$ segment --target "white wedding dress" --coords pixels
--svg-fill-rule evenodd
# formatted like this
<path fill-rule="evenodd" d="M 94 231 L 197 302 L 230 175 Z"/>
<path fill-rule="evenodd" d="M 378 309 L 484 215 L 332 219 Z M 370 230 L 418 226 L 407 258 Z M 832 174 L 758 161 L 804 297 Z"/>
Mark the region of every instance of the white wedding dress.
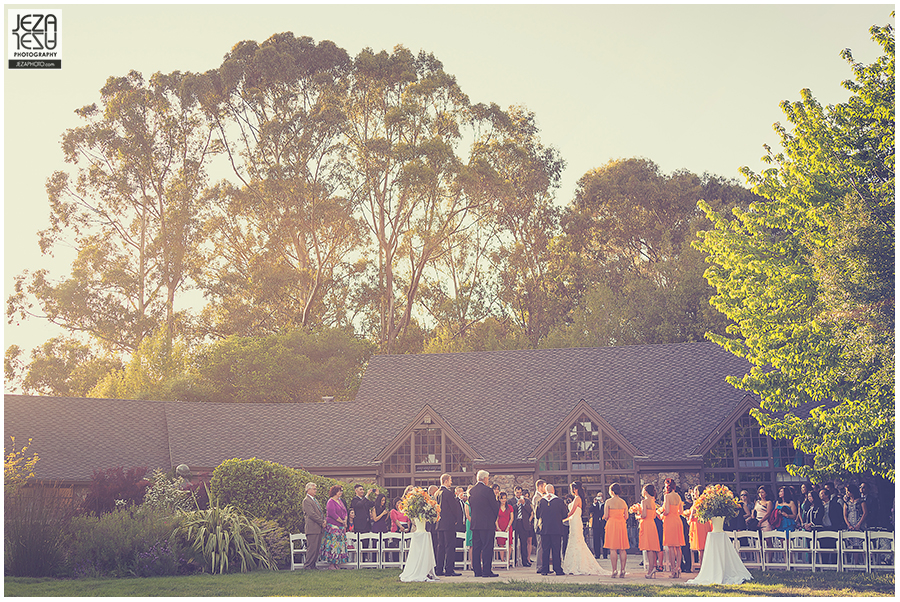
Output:
<path fill-rule="evenodd" d="M 601 575 L 603 571 L 584 540 L 580 506 L 568 520 L 569 526 L 569 536 L 565 555 L 562 564 L 562 569 L 565 574 L 582 575 Z M 571 503 L 569 509 L 571 513 Z"/>

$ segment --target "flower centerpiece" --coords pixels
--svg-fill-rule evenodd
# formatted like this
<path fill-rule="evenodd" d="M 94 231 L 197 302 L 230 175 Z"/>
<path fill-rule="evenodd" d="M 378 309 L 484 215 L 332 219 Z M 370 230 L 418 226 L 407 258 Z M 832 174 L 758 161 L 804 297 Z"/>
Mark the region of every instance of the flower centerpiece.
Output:
<path fill-rule="evenodd" d="M 436 501 L 429 495 L 425 489 L 416 487 L 410 490 L 401 500 L 401 511 L 408 517 L 416 523 L 418 532 L 420 526 L 423 532 L 425 521 L 437 522 L 440 517 L 440 507 Z"/>
<path fill-rule="evenodd" d="M 730 489 L 723 485 L 709 485 L 695 502 L 697 506 L 697 516 L 702 522 L 713 521 L 713 531 L 721 531 L 724 520 L 736 516 L 741 509 L 740 503 L 734 496 Z"/>
<path fill-rule="evenodd" d="M 642 510 L 641 504 L 637 503 L 636 503 L 629 507 L 629 512 L 636 515 L 640 517 Z"/>

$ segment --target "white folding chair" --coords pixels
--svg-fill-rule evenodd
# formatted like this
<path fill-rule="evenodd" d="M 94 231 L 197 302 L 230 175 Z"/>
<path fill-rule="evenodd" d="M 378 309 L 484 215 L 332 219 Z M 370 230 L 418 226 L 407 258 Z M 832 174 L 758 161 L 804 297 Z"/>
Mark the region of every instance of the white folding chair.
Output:
<path fill-rule="evenodd" d="M 812 552 L 814 537 L 811 531 L 798 530 L 790 532 L 789 537 L 789 562 L 789 569 L 813 570 L 813 565 Z"/>
<path fill-rule="evenodd" d="M 495 531 L 492 567 L 498 567 L 510 568 L 511 552 L 511 538 L 510 533 L 503 531 Z"/>
<path fill-rule="evenodd" d="M 853 571 L 855 570 L 868 572 L 869 568 L 868 561 L 868 549 L 866 532 L 856 531 L 840 531 L 841 571 Z"/>
<path fill-rule="evenodd" d="M 789 570 L 788 538 L 785 532 L 776 530 L 761 532 L 764 570 L 776 569 L 780 569 Z"/>
<path fill-rule="evenodd" d="M 869 567 L 869 571 L 879 571 L 883 570 L 893 572 L 895 563 L 894 558 L 894 533 L 886 531 L 868 531 Z"/>
<path fill-rule="evenodd" d="M 840 535 L 839 531 L 823 530 L 819 530 L 814 533 L 813 552 L 813 571 L 822 570 L 828 570 L 832 569 L 836 571 L 841 571 L 839 547 Z"/>
<path fill-rule="evenodd" d="M 404 565 L 403 550 L 403 534 L 398 532 L 386 532 L 381 534 L 380 568 L 402 568 Z"/>
<path fill-rule="evenodd" d="M 457 565 L 462 564 L 462 570 L 470 570 L 471 566 L 467 547 L 465 544 L 465 532 L 456 532 L 457 547 L 455 548 L 456 560 Z"/>
<path fill-rule="evenodd" d="M 743 563 L 747 568 L 754 568 L 762 570 L 764 566 L 763 561 L 760 535 L 758 531 L 749 530 L 735 531 L 736 544 L 736 548 Z"/>
<path fill-rule="evenodd" d="M 292 571 L 302 567 L 304 565 L 305 561 L 307 542 L 306 535 L 301 533 L 302 534 L 290 534 L 291 569 Z"/>
<path fill-rule="evenodd" d="M 359 534 L 351 531 L 346 533 L 347 541 L 347 549 L 349 558 L 347 566 L 358 568 L 359 558 L 358 552 L 359 542 Z"/>
<path fill-rule="evenodd" d="M 359 546 L 357 550 L 359 559 L 358 568 L 380 568 L 381 550 L 381 538 L 379 533 L 359 533 Z"/>

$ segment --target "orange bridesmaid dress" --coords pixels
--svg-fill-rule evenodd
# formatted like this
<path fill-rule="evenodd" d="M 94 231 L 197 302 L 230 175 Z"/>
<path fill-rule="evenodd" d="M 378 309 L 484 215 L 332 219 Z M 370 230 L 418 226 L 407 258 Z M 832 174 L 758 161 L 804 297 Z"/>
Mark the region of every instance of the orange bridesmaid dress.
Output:
<path fill-rule="evenodd" d="M 656 506 L 655 501 L 651 500 L 652 506 L 652 510 L 648 518 L 640 520 L 639 545 L 639 550 L 656 551 L 661 551 L 659 543 L 658 533 L 655 521 L 656 511 Z"/>
<path fill-rule="evenodd" d="M 700 522 L 695 513 L 692 512 L 689 521 L 689 541 L 691 550 L 704 550 L 707 535 L 712 529 L 712 522 Z"/>
<path fill-rule="evenodd" d="M 627 506 L 625 507 L 616 509 L 610 508 L 608 514 L 608 518 L 605 529 L 604 547 L 611 550 L 626 550 L 630 548 L 627 535 L 626 517 L 627 511 Z"/>
<path fill-rule="evenodd" d="M 669 514 L 663 517 L 663 546 L 668 547 L 682 547 L 685 543 L 681 515 L 683 503 L 678 495 L 674 493 L 671 493 L 666 496 L 673 495 L 673 500 L 678 499 L 677 505 L 670 502 L 669 510 Z"/>

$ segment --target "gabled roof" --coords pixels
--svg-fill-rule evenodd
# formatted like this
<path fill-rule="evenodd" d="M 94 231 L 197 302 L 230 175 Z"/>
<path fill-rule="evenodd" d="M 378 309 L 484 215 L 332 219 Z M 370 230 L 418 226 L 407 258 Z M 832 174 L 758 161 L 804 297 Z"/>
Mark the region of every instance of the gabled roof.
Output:
<path fill-rule="evenodd" d="M 468 353 L 374 356 L 370 361 L 355 402 L 362 412 L 371 405 L 383 407 L 382 417 L 372 426 L 406 425 L 426 403 L 456 428 L 456 432 L 490 464 L 520 463 L 558 427 L 561 420 L 582 399 L 611 426 L 653 461 L 685 461 L 701 439 L 718 425 L 746 395 L 725 382 L 726 375 L 743 376 L 751 365 L 711 342 L 595 348 L 501 351 Z"/>
<path fill-rule="evenodd" d="M 582 400 L 634 447 L 654 461 L 684 461 L 747 395 L 726 383 L 725 376 L 746 374 L 750 365 L 714 344 L 705 342 L 667 345 L 415 355 L 382 355 L 371 358 L 355 402 L 234 404 L 5 396 L 5 442 L 14 434 L 19 447 L 32 436 L 31 451 L 39 454 L 36 477 L 87 481 L 95 469 L 142 466 L 168 468 L 181 463 L 212 468 L 227 459 L 256 457 L 295 467 L 368 467 L 419 417 L 426 405 L 453 430 L 454 437 L 488 464 L 517 464 L 527 461 Z"/>

